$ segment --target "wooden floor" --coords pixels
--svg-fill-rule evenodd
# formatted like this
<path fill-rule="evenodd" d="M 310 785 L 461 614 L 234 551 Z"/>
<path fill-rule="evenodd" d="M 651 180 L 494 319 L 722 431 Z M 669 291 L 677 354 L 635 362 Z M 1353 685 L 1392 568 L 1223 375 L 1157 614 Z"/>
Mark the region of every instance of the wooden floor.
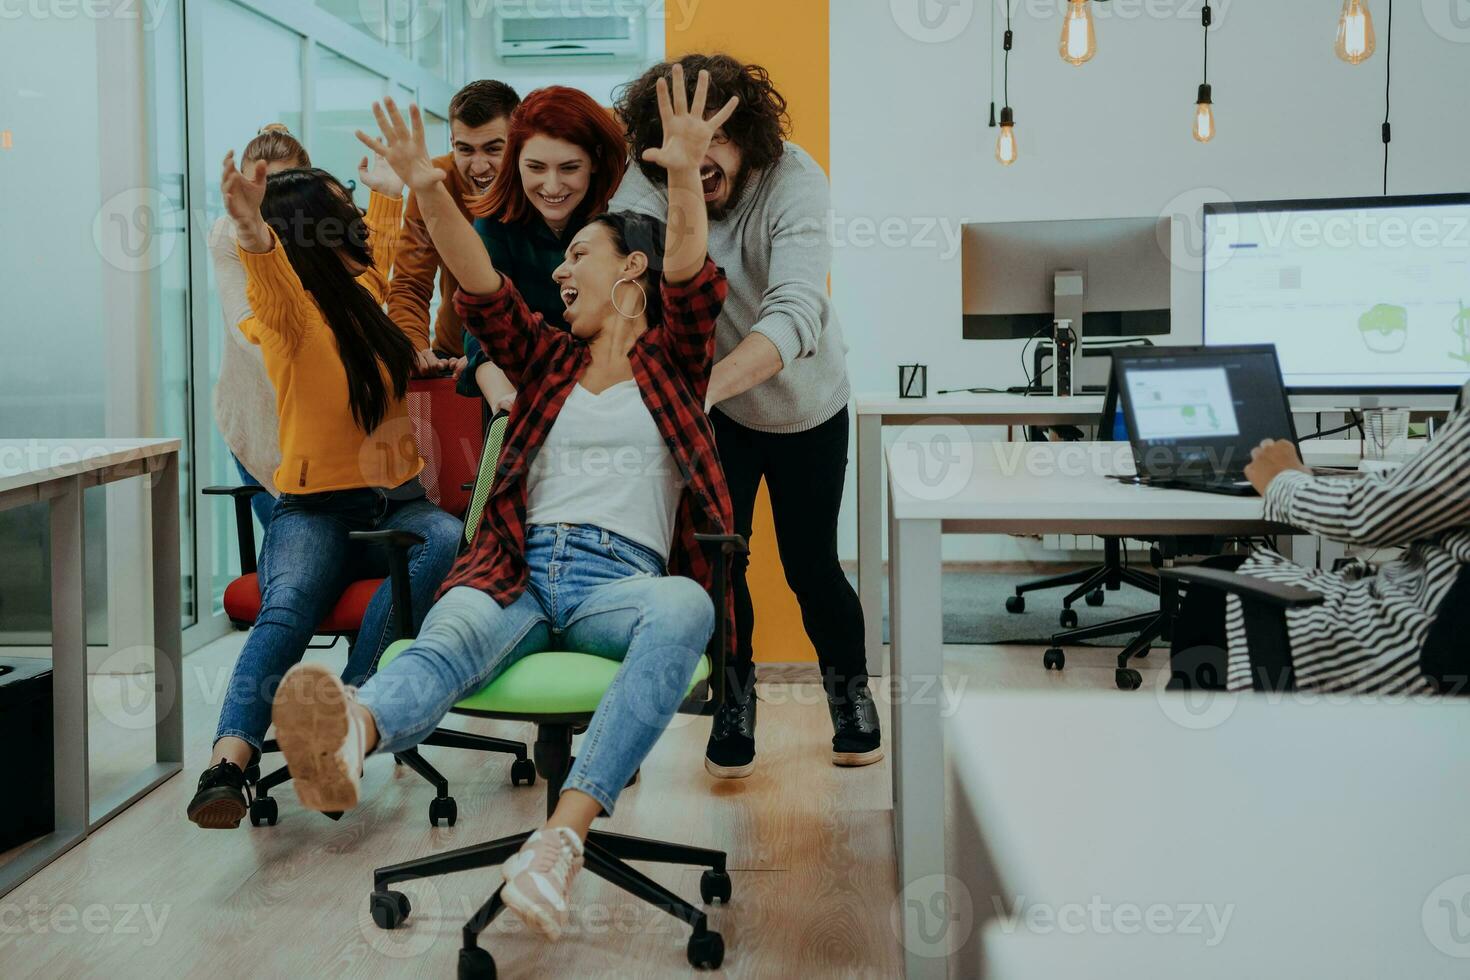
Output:
<path fill-rule="evenodd" d="M 242 639 L 237 634 L 211 645 L 185 660 L 186 769 L 0 901 L 0 975 L 60 977 L 302 977 L 453 976 L 462 924 L 499 883 L 499 871 L 470 872 L 400 885 L 415 909 L 406 927 L 388 933 L 374 926 L 366 908 L 372 868 L 529 829 L 544 814 L 543 786 L 511 788 L 508 758 L 439 748 L 424 751 L 449 779 L 460 812 L 456 827 L 431 829 L 426 814 L 432 790 L 407 768 L 377 757 L 365 769 L 364 804 L 337 823 L 300 807 L 289 787 L 280 791 L 280 825 L 209 833 L 188 823 L 183 812 L 206 758 L 222 689 Z M 735 889 L 731 905 L 709 911 L 726 944 L 725 977 L 893 977 L 901 973 L 902 951 L 889 920 L 896 889 L 888 763 L 842 771 L 829 764 L 831 728 L 817 683 L 762 683 L 758 769 L 749 780 L 715 781 L 700 766 L 709 720 L 680 717 L 645 763 L 639 784 L 623 793 L 608 830 L 725 849 Z M 691 976 L 684 954 L 688 928 L 586 873 L 577 878 L 571 930 L 558 944 L 546 944 L 503 914 L 484 935 L 503 976 L 626 977 Z M 969 687 L 1113 689 L 1110 651 L 1075 649 L 1063 674 L 1042 671 L 1038 648 L 957 646 L 947 651 L 947 687 L 956 694 Z M 133 725 L 108 732 L 108 719 L 128 716 L 116 710 L 93 711 L 93 757 L 99 785 L 147 748 Z M 651 876 L 698 904 L 698 870 L 641 865 Z M 457 727 L 529 740 L 531 726 L 453 719 Z M 95 699 L 106 705 L 116 683 L 98 677 Z M 341 655 L 313 653 L 328 663 Z"/>

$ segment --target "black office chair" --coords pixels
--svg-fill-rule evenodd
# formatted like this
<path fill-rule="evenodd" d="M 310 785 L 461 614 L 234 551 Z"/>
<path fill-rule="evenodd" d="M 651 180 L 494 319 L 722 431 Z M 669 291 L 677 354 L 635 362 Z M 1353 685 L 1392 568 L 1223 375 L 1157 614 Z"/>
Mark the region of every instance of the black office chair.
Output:
<path fill-rule="evenodd" d="M 1239 598 L 1246 637 L 1253 690 L 1277 693 L 1297 690 L 1291 642 L 1286 619 L 1289 611 L 1321 605 L 1326 597 L 1308 588 L 1275 582 L 1231 571 L 1202 567 L 1166 569 L 1159 573 L 1166 583 L 1183 583 L 1186 587 L 1217 590 Z M 1432 630 L 1420 655 L 1420 673 L 1440 695 L 1470 696 L 1470 659 L 1466 655 L 1458 627 Z M 1175 663 L 1169 689 L 1224 689 L 1227 664 L 1223 658 L 1217 663 Z M 1457 582 L 1444 601 L 1443 609 L 1463 609 L 1466 604 L 1465 587 Z"/>
<path fill-rule="evenodd" d="M 1069 630 L 1078 626 L 1078 616 L 1071 606 L 1081 598 L 1090 606 L 1100 606 L 1105 602 L 1105 591 L 1118 591 L 1124 583 L 1156 595 L 1160 592 L 1157 577 L 1128 566 L 1122 538 L 1104 536 L 1104 563 L 1074 571 L 1030 581 L 1016 586 L 1013 595 L 1006 599 L 1006 611 L 1018 614 L 1025 611 L 1025 595 L 1030 592 L 1072 586 L 1072 590 L 1064 597 L 1059 624 Z M 1110 377 L 1096 431 L 1096 441 L 1113 441 L 1126 438 L 1126 429 L 1121 425 L 1116 388 Z M 1081 430 L 1069 426 L 1054 430 L 1063 434 L 1064 441 L 1081 441 Z M 1060 661 L 1055 666 L 1060 669 Z"/>
<path fill-rule="evenodd" d="M 1287 611 L 1320 605 L 1325 599 L 1321 594 L 1302 587 L 1279 583 L 1226 570 L 1203 567 L 1162 569 L 1159 576 L 1168 584 L 1219 590 L 1240 598 L 1252 674 L 1252 689 L 1256 691 L 1285 692 L 1295 690 L 1296 684 L 1286 617 Z M 1225 663 L 1207 665 L 1208 674 L 1219 676 L 1177 678 L 1171 679 L 1170 688 L 1201 686 L 1224 689 Z"/>
<path fill-rule="evenodd" d="M 541 652 L 522 658 L 493 682 L 458 702 L 451 711 L 477 717 L 535 722 L 538 731 L 533 753 L 536 769 L 546 782 L 546 813 L 552 814 L 573 761 L 571 751 L 573 735 L 586 727 L 620 665 L 605 658 L 571 652 Z M 593 829 L 584 844 L 585 868 L 620 888 L 688 923 L 693 928 L 686 952 L 691 966 L 717 970 L 723 961 L 724 943 L 720 934 L 708 928 L 706 913 L 626 863 L 631 860 L 706 867 L 699 888 L 704 903 L 728 902 L 733 892 L 725 852 L 634 837 Z M 499 839 L 376 869 L 369 905 L 374 922 L 383 929 L 397 928 L 412 912 L 408 897 L 388 887 L 396 882 L 497 866 L 515 854 L 533 831 L 528 830 Z M 714 599 L 717 625 L 708 651 L 698 668 L 679 713 L 713 715 L 724 701 L 726 690 L 726 593 L 729 556 L 747 550 L 740 535 L 700 535 L 697 540 L 720 553 L 715 562 Z M 501 885 L 464 926 L 457 974 L 462 978 L 494 978 L 497 970 L 492 955 L 477 945 L 479 935 L 503 908 Z M 493 420 L 473 497 L 472 514 L 481 513 L 495 476 L 495 460 L 506 421 L 503 412 Z M 410 644 L 400 641 L 384 652 L 384 665 L 400 654 Z"/>

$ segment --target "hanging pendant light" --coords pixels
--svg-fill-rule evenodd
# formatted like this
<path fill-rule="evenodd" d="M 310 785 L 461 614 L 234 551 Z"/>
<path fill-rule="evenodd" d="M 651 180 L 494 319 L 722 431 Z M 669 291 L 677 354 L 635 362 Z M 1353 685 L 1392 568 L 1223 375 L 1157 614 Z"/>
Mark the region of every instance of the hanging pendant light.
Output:
<path fill-rule="evenodd" d="M 1202 142 L 1209 142 L 1215 134 L 1215 126 L 1211 95 L 1211 86 L 1202 83 L 1199 87 L 1193 126 L 1193 136 L 1196 141 Z"/>
<path fill-rule="evenodd" d="M 1376 38 L 1372 18 L 1366 0 L 1344 0 L 1339 22 L 1336 41 L 1336 52 L 1339 58 L 1348 63 L 1356 65 L 1366 60 L 1373 54 L 1376 47 Z"/>
<path fill-rule="evenodd" d="M 996 143 L 995 156 L 998 162 L 1007 167 L 1016 161 L 1018 154 L 1018 146 L 1014 131 L 1014 113 L 1010 106 L 1004 106 L 1001 111 L 1000 122 L 1000 131 Z"/>
<path fill-rule="evenodd" d="M 1000 117 L 1000 128 L 995 147 L 995 159 L 1004 166 L 1011 166 L 1018 158 L 1018 145 L 1014 130 L 1014 112 L 1009 103 L 1008 81 L 1009 73 L 1009 54 L 1013 46 L 1013 33 L 1011 29 L 1011 17 L 1010 0 L 1007 0 L 1006 27 L 1003 37 L 1003 105 Z"/>
<path fill-rule="evenodd" d="M 1059 51 L 1063 60 L 1074 66 L 1080 66 L 1093 58 L 1096 52 L 1096 34 L 1089 0 L 1068 0 L 1059 46 Z"/>
<path fill-rule="evenodd" d="M 1209 31 L 1212 21 L 1211 7 L 1206 3 L 1202 9 L 1201 19 L 1204 33 L 1202 82 L 1198 88 L 1192 131 L 1193 138 L 1198 142 L 1207 143 L 1214 137 L 1216 131 L 1212 100 L 1212 91 L 1208 80 L 1208 45 Z"/>

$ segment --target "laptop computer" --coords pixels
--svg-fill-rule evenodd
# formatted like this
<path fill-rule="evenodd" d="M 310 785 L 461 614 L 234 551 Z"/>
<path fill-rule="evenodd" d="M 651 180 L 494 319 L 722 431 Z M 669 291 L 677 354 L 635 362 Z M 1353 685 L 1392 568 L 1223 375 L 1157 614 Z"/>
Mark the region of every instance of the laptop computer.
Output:
<path fill-rule="evenodd" d="M 1114 381 L 1137 469 L 1137 483 L 1228 494 L 1251 495 L 1255 492 L 1244 475 L 1253 448 L 1266 439 L 1288 439 L 1296 446 L 1296 433 L 1274 345 L 1140 348 L 1114 351 Z"/>

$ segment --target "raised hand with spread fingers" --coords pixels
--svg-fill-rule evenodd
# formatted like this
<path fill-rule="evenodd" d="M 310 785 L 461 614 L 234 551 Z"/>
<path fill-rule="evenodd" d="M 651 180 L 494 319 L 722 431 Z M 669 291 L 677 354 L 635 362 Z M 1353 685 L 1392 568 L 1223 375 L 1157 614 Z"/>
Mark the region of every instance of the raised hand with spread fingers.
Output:
<path fill-rule="evenodd" d="M 466 292 L 485 295 L 496 293 L 502 288 L 503 279 L 495 269 L 481 240 L 459 209 L 445 184 L 446 174 L 433 165 L 428 149 L 422 115 L 417 105 L 410 105 L 407 122 L 393 99 L 387 98 L 372 107 L 381 135 L 381 140 L 359 130 L 356 135 L 363 144 L 380 156 L 416 197 L 427 229 L 441 259 Z"/>

